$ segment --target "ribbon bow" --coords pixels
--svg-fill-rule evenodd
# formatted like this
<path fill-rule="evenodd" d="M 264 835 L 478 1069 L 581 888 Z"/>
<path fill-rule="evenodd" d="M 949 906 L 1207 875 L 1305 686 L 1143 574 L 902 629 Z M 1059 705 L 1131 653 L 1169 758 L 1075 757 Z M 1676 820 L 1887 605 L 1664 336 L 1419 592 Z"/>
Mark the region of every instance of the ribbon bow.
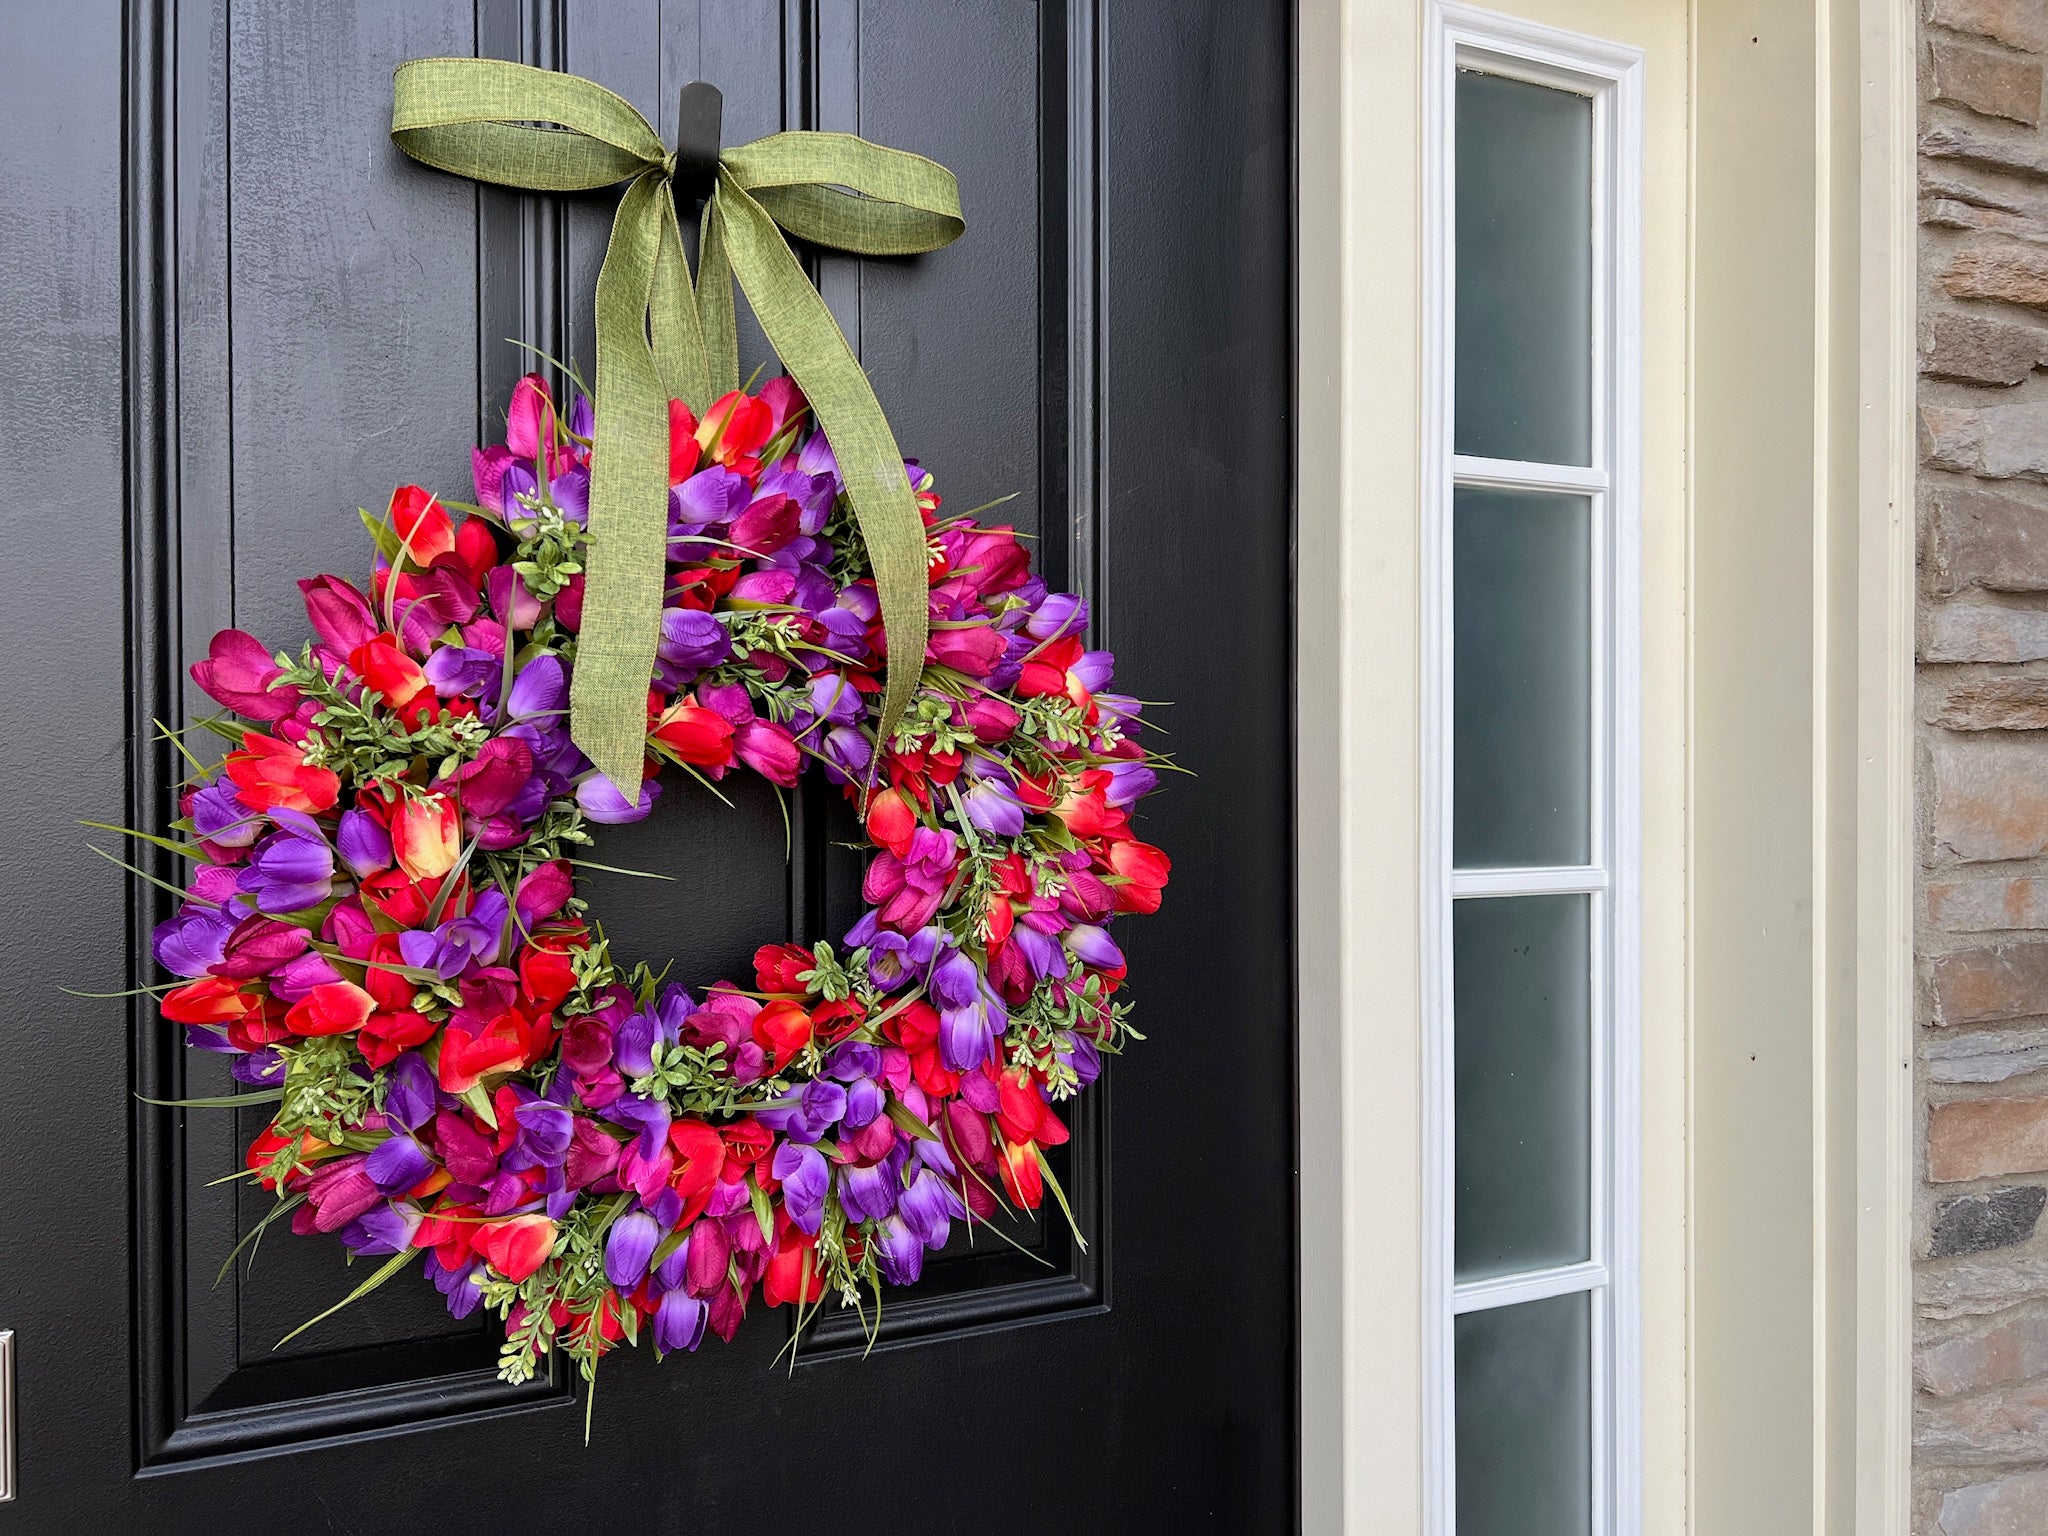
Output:
<path fill-rule="evenodd" d="M 681 240 L 673 184 L 683 167 L 631 103 L 587 79 L 500 60 L 434 57 L 405 62 L 395 73 L 392 139 L 402 151 L 425 164 L 476 180 L 535 191 L 588 190 L 631 180 L 618 208 L 596 289 L 596 424 L 591 463 L 587 589 L 571 696 L 571 737 L 629 802 L 637 800 L 644 766 L 647 695 L 658 643 L 666 557 L 669 399 L 682 399 L 701 417 L 716 398 L 739 387 L 732 282 L 736 277 L 774 350 L 806 397 L 832 448 L 874 572 L 887 646 L 887 671 L 878 736 L 883 743 L 919 682 L 928 635 L 927 549 L 924 528 L 897 445 L 865 373 L 781 233 L 861 255 L 912 255 L 945 246 L 964 230 L 954 176 L 932 161 L 835 132 L 782 132 L 721 152 L 702 216 L 699 267 L 694 290 Z"/>

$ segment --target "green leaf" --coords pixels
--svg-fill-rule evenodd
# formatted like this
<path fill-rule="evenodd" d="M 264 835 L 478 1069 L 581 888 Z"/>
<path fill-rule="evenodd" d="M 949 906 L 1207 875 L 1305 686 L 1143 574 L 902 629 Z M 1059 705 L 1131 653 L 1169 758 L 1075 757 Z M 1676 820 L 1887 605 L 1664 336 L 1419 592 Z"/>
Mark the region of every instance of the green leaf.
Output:
<path fill-rule="evenodd" d="M 284 1098 L 284 1090 L 279 1088 L 244 1094 L 239 1093 L 218 1096 L 173 1100 L 160 1100 L 136 1093 L 135 1097 L 143 1102 L 160 1107 L 238 1108 L 278 1102 Z"/>
<path fill-rule="evenodd" d="M 80 821 L 80 825 L 97 830 L 104 830 L 145 841 L 185 858 L 197 860 L 207 859 L 204 850 L 194 845 L 125 827 L 91 821 Z"/>
<path fill-rule="evenodd" d="M 87 844 L 88 849 L 113 864 L 182 899 L 186 898 L 188 892 L 143 870 L 92 844 Z"/>
<path fill-rule="evenodd" d="M 481 1083 L 472 1083 L 460 1096 L 492 1131 L 498 1130 L 498 1120 L 490 1095 L 485 1091 Z"/>
<path fill-rule="evenodd" d="M 339 1302 L 321 1312 L 280 1339 L 273 1349 L 279 1348 L 318 1323 L 333 1315 L 387 1281 L 409 1262 L 417 1257 L 417 1250 L 406 1248 L 391 1256 L 389 1260 Z"/>
<path fill-rule="evenodd" d="M 218 1285 L 224 1281 L 242 1250 L 247 1246 L 251 1251 L 251 1265 L 253 1269 L 254 1246 L 271 1223 L 292 1210 L 308 1198 L 301 1192 L 281 1198 L 232 1249 L 218 1271 L 215 1284 Z"/>
<path fill-rule="evenodd" d="M 751 1171 L 746 1174 L 750 1200 L 765 1242 L 772 1249 L 774 1242 L 774 1232 L 771 1202 Z"/>
<path fill-rule="evenodd" d="M 675 877 L 668 875 L 620 867 L 589 860 L 571 857 L 566 861 L 576 867 L 593 869 L 636 877 L 668 881 L 673 881 Z"/>
<path fill-rule="evenodd" d="M 1066 1218 L 1075 1242 L 1082 1252 L 1087 1252 L 1087 1243 L 1078 1226 L 1067 1196 L 1052 1170 L 1042 1148 L 1033 1142 L 1033 1153 L 1040 1167 L 1044 1183 L 1050 1188 Z"/>
<path fill-rule="evenodd" d="M 371 513 L 366 509 L 358 508 L 358 516 L 374 541 L 378 553 L 383 556 L 386 562 L 396 569 L 402 549 L 402 542 L 395 529 L 384 515 Z"/>
<path fill-rule="evenodd" d="M 898 1127 L 917 1139 L 939 1142 L 940 1138 L 937 1132 L 892 1094 L 885 1097 L 885 1109 L 889 1117 Z"/>

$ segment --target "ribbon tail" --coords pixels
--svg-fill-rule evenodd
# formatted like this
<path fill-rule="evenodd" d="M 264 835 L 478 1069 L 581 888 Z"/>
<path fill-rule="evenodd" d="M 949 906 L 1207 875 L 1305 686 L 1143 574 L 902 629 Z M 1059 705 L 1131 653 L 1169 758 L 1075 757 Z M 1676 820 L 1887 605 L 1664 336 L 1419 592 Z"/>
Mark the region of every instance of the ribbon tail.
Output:
<path fill-rule="evenodd" d="M 923 520 L 911 489 L 902 456 L 868 379 L 820 295 L 807 278 L 771 217 L 739 184 L 729 171 L 722 170 L 714 200 L 720 204 L 724 251 L 768 340 L 808 399 L 833 449 L 874 573 L 888 647 L 886 682 L 876 738 L 882 747 L 921 682 L 929 625 L 928 548 Z M 700 261 L 700 291 L 710 285 L 702 279 L 711 258 Z"/>
<path fill-rule="evenodd" d="M 739 388 L 737 337 L 732 272 L 725 244 L 724 220 L 716 194 L 706 200 L 701 221 L 696 303 L 713 399 Z"/>
<path fill-rule="evenodd" d="M 700 420 L 713 399 L 704 342 L 671 187 L 664 182 L 659 199 L 661 223 L 650 301 L 654 361 L 665 397 L 684 400 Z"/>
<path fill-rule="evenodd" d="M 667 531 L 667 399 L 647 336 L 647 316 L 659 259 L 666 186 L 659 171 L 636 179 L 621 201 L 596 287 L 596 403 L 586 580 L 589 595 L 579 636 L 571 692 L 571 737 L 630 805 L 639 799 L 644 772 L 648 694 L 659 636 Z"/>

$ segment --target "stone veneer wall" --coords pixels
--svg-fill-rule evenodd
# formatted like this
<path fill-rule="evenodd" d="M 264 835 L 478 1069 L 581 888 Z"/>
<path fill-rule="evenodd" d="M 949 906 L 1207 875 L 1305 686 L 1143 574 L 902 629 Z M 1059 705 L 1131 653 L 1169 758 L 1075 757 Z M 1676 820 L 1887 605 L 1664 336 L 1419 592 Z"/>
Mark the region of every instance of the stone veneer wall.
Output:
<path fill-rule="evenodd" d="M 1916 1192 L 1915 1525 L 1917 1536 L 2010 1536 L 2048 1532 L 2048 1140 L 2048 132 L 2042 122 L 2048 0 L 1922 0 L 1920 207 L 1920 615 L 1918 641 L 1921 1023 L 1917 1069 L 1923 1117 L 1921 1180 Z"/>

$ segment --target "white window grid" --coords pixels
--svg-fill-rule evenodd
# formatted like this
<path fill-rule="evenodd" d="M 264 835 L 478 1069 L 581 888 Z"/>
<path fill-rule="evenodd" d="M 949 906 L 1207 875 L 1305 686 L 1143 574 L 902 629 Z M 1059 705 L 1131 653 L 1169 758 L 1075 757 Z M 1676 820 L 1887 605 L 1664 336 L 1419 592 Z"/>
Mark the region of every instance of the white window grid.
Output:
<path fill-rule="evenodd" d="M 1456 1536 L 1454 1320 L 1463 1313 L 1585 1293 L 1591 1311 L 1592 1523 L 1593 1536 L 1636 1536 L 1641 1529 L 1640 1110 L 1640 324 L 1643 53 L 1639 50 L 1462 5 L 1429 0 L 1425 58 L 1423 511 L 1424 589 L 1423 967 L 1425 1020 L 1424 1433 L 1427 1526 L 1432 1536 Z M 1591 511 L 1591 830 L 1589 863 L 1576 867 L 1456 869 L 1452 858 L 1452 497 L 1463 486 L 1583 494 Z M 1586 95 L 1592 103 L 1592 432 L 1589 467 L 1460 456 L 1454 449 L 1455 76 L 1470 68 Z M 1591 943 L 1590 1228 L 1586 1261 L 1462 1283 L 1454 1280 L 1454 1119 L 1452 902 L 1464 899 L 1579 893 L 1589 898 Z"/>

